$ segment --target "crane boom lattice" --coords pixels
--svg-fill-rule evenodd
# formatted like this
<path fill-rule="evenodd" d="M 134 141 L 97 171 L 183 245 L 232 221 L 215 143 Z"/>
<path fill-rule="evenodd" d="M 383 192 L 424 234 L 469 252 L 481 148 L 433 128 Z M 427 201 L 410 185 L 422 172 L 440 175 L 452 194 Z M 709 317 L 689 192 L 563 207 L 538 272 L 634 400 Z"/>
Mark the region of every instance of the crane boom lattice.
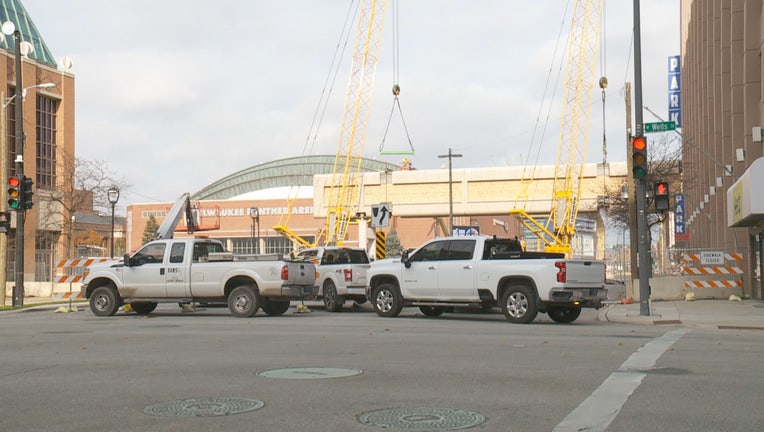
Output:
<path fill-rule="evenodd" d="M 543 241 L 547 251 L 571 254 L 571 240 L 574 235 L 579 203 L 577 199 L 581 196 L 583 172 L 591 115 L 592 92 L 596 81 L 595 71 L 599 40 L 602 5 L 601 0 L 579 0 L 575 3 L 569 43 L 563 108 L 561 120 L 558 154 L 555 170 L 551 213 L 545 225 L 540 223 L 522 209 L 514 209 L 509 212 L 519 217 L 523 225 Z"/>

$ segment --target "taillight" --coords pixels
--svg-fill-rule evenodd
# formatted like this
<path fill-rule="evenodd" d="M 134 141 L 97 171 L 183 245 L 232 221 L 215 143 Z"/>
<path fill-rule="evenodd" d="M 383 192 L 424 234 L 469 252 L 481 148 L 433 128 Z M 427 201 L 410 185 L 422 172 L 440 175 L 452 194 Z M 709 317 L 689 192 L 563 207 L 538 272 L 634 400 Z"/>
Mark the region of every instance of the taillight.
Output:
<path fill-rule="evenodd" d="M 289 276 L 288 266 L 286 265 L 284 265 L 281 270 L 281 279 L 284 280 L 288 280 Z"/>
<path fill-rule="evenodd" d="M 347 282 L 352 282 L 352 269 L 343 269 L 344 279 Z"/>
<path fill-rule="evenodd" d="M 556 279 L 558 283 L 565 283 L 566 281 L 566 262 L 562 261 L 557 261 L 559 262 L 555 262 L 555 267 L 559 268 L 556 276 Z"/>

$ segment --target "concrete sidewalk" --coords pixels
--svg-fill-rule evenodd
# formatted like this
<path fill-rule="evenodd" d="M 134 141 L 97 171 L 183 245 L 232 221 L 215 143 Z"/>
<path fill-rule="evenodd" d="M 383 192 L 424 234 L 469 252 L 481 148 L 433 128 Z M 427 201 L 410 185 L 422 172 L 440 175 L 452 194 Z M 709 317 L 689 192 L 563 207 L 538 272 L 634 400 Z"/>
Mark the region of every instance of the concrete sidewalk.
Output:
<path fill-rule="evenodd" d="M 630 304 L 610 303 L 603 308 L 599 310 L 599 320 L 603 321 L 643 325 L 657 325 L 670 324 L 698 328 L 737 329 L 764 330 L 764 302 L 757 300 L 730 301 L 726 300 L 697 300 L 693 301 L 662 301 L 652 302 L 651 316 L 641 316 L 639 303 Z M 69 305 L 68 299 L 56 297 L 25 297 L 24 304 L 27 308 L 31 307 L 55 309 L 59 307 L 65 307 Z M 88 303 L 81 301 L 73 301 L 72 305 L 82 311 L 88 310 Z M 6 305 L 11 305 L 12 297 L 6 297 Z"/>
<path fill-rule="evenodd" d="M 641 316 L 640 311 L 640 304 L 609 304 L 599 311 L 599 320 L 604 321 L 648 325 L 672 324 L 700 328 L 739 329 L 764 330 L 764 302 L 757 300 L 730 301 L 726 300 L 697 300 L 693 301 L 670 301 L 652 302 L 651 316 Z"/>

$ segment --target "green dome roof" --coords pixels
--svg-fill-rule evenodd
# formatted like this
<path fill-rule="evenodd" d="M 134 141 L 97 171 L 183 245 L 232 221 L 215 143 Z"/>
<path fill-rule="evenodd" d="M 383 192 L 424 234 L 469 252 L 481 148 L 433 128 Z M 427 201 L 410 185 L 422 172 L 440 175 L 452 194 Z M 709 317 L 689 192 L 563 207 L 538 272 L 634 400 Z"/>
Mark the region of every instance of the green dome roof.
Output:
<path fill-rule="evenodd" d="M 22 4 L 19 0 L 0 0 L 0 24 L 9 21 L 14 23 L 16 30 L 20 31 L 22 41 L 27 41 L 33 44 L 34 50 L 29 56 L 29 58 L 57 68 L 57 63 Z M 15 44 L 13 36 L 7 36 L 0 33 L 4 40 L 0 41 L 0 47 L 12 53 L 15 53 Z"/>

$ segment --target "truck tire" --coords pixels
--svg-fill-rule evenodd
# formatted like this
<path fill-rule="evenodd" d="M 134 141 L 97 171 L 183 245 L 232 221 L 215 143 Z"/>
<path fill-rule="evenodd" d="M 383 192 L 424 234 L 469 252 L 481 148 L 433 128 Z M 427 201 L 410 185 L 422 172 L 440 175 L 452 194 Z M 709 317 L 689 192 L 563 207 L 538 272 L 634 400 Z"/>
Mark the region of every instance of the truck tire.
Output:
<path fill-rule="evenodd" d="M 386 317 L 395 317 L 399 315 L 403 307 L 401 298 L 396 287 L 389 283 L 382 283 L 374 289 L 372 297 L 372 306 L 374 310 L 379 316 Z"/>
<path fill-rule="evenodd" d="M 111 316 L 115 314 L 119 307 L 121 302 L 114 286 L 110 284 L 96 288 L 91 294 L 89 300 L 90 309 L 94 315 L 101 316 Z"/>
<path fill-rule="evenodd" d="M 325 307 L 326 311 L 331 312 L 336 312 L 340 311 L 345 301 L 344 297 L 338 295 L 335 284 L 331 280 L 327 280 L 324 284 L 323 289 L 323 300 Z"/>
<path fill-rule="evenodd" d="M 571 323 L 579 317 L 581 313 L 581 307 L 554 306 L 556 307 L 548 307 L 547 313 L 552 320 L 558 323 L 565 323 L 563 324 Z"/>
<path fill-rule="evenodd" d="M 425 316 L 432 317 L 436 317 L 441 315 L 445 312 L 445 308 L 436 306 L 419 306 L 420 310 Z"/>
<path fill-rule="evenodd" d="M 131 302 L 130 305 L 133 311 L 140 315 L 145 315 L 155 310 L 157 306 L 157 302 Z"/>
<path fill-rule="evenodd" d="M 235 316 L 241 318 L 251 317 L 255 315 L 260 306 L 260 296 L 250 285 L 243 285 L 233 289 L 229 295 L 227 301 L 230 312 Z"/>
<path fill-rule="evenodd" d="M 502 294 L 501 307 L 503 312 L 507 320 L 514 323 L 529 323 L 533 321 L 538 313 L 538 308 L 534 291 L 526 285 L 512 285 Z"/>
<path fill-rule="evenodd" d="M 272 300 L 265 298 L 261 298 L 261 308 L 267 315 L 272 316 L 278 316 L 282 315 L 289 309 L 290 305 L 290 300 Z"/>

